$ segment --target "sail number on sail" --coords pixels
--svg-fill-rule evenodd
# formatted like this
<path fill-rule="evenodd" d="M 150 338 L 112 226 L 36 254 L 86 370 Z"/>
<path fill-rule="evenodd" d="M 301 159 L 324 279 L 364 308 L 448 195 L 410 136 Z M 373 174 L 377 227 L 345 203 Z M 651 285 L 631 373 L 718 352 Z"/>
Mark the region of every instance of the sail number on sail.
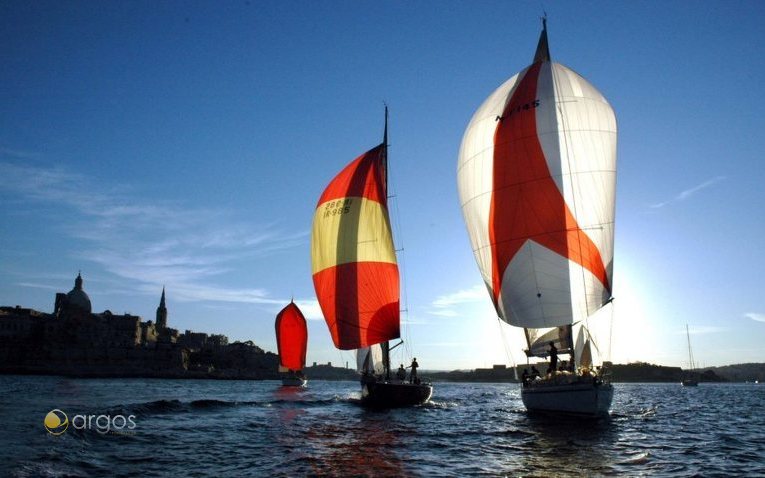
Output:
<path fill-rule="evenodd" d="M 353 203 L 353 198 L 345 198 L 340 200 L 330 201 L 325 204 L 324 209 L 322 216 L 324 218 L 337 215 L 350 213 L 351 207 Z"/>
<path fill-rule="evenodd" d="M 536 99 L 532 102 L 530 102 L 519 105 L 511 110 L 507 111 L 505 115 L 496 117 L 496 121 L 501 121 L 511 116 L 515 113 L 518 113 L 522 111 L 526 111 L 540 106 L 540 99 Z"/>

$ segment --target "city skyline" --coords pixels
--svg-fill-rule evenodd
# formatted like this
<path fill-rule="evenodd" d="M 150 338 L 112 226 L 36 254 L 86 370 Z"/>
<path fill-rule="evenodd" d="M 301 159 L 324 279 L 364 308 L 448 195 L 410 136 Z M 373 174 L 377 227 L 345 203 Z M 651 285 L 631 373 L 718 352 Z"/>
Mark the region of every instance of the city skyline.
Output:
<path fill-rule="evenodd" d="M 151 320 L 165 286 L 169 327 L 224 335 L 275 351 L 274 318 L 293 297 L 309 321 L 308 363 L 354 363 L 352 353 L 335 351 L 312 288 L 309 249 L 311 220 L 319 195 L 329 180 L 349 161 L 382 141 L 384 101 L 390 108 L 391 215 L 402 280 L 404 359 L 416 356 L 424 369 L 446 370 L 524 361 L 520 331 L 499 323 L 473 258 L 457 199 L 455 171 L 460 140 L 471 115 L 489 93 L 531 62 L 541 26 L 539 4 L 444 2 L 439 7 L 348 3 L 331 10 L 307 2 L 210 5 L 142 2 L 104 6 L 18 2 L 3 5 L 0 97 L 6 106 L 0 114 L 0 221 L 0 304 L 53 311 L 53 292 L 67 291 L 80 270 L 95 311 L 127 312 Z M 551 57 L 592 81 L 614 107 L 619 127 L 612 361 L 638 361 L 687 367 L 686 323 L 697 360 L 702 366 L 764 361 L 765 317 L 761 272 L 765 266 L 761 150 L 765 95 L 756 81 L 765 71 L 764 5 L 705 1 L 696 4 L 634 5 L 551 3 L 547 8 Z"/>

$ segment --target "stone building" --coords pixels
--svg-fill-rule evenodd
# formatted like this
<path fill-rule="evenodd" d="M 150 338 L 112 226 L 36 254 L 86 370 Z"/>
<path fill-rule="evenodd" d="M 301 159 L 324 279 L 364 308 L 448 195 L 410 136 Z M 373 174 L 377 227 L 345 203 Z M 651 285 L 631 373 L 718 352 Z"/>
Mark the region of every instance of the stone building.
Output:
<path fill-rule="evenodd" d="M 156 322 L 142 321 L 140 317 L 129 314 L 117 315 L 108 310 L 101 313 L 93 313 L 90 298 L 84 289 L 82 276 L 79 272 L 72 290 L 67 293 L 56 293 L 53 314 L 20 307 L 0 307 L 0 373 L 46 373 L 88 376 L 187 376 L 201 370 L 208 376 L 224 378 L 264 378 L 276 373 L 278 357 L 255 346 L 237 343 L 229 345 L 226 336 L 188 331 L 182 334 L 168 326 L 168 312 L 164 286 L 156 313 Z"/>
<path fill-rule="evenodd" d="M 58 293 L 56 294 L 54 310 L 55 317 L 70 316 L 86 316 L 91 314 L 92 308 L 90 299 L 83 289 L 83 280 L 79 272 L 75 282 L 74 288 L 68 294 Z"/>
<path fill-rule="evenodd" d="M 160 303 L 156 311 L 156 325 L 157 329 L 162 329 L 167 328 L 167 314 L 168 314 L 165 302 L 165 288 L 163 287 Z"/>

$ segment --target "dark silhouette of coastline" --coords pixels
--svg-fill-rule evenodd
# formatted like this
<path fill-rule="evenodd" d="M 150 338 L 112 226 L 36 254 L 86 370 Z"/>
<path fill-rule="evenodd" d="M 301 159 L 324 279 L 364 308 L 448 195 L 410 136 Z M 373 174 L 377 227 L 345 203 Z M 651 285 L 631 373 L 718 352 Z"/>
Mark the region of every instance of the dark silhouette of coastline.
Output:
<path fill-rule="evenodd" d="M 627 364 L 610 364 L 611 382 L 627 382 L 654 383 L 669 382 L 677 383 L 690 372 L 685 372 L 679 367 L 672 367 L 639 362 Z M 496 365 L 491 368 L 481 368 L 473 370 L 438 371 L 423 371 L 424 375 L 435 381 L 454 382 L 517 382 L 527 365 L 517 365 L 517 375 L 513 368 L 502 365 Z M 762 382 L 765 377 L 765 364 L 745 364 L 701 369 L 697 369 L 692 375 L 701 382 L 758 381 Z M 547 369 L 548 363 L 535 364 L 541 370 Z M 742 373 L 741 368 L 747 370 Z"/>
<path fill-rule="evenodd" d="M 182 333 L 168 326 L 168 312 L 165 293 L 163 289 L 154 321 L 143 321 L 141 317 L 129 314 L 119 315 L 107 310 L 100 313 L 92 313 L 90 299 L 83 286 L 83 278 L 79 273 L 72 289 L 69 293 L 56 293 L 53 313 L 47 313 L 28 308 L 4 306 L 0 307 L 0 374 L 54 375 L 97 378 L 120 377 L 201 379 L 242 379 L 249 380 L 280 379 L 278 355 L 264 350 L 250 341 L 230 343 L 225 335 L 195 332 L 188 330 Z M 359 375 L 353 370 L 315 363 L 303 371 L 312 379 L 341 380 L 357 380 Z"/>
<path fill-rule="evenodd" d="M 107 310 L 100 313 L 92 313 L 89 295 L 84 290 L 82 277 L 78 273 L 73 289 L 68 293 L 56 293 L 53 314 L 22 307 L 0 307 L 0 374 L 38 374 L 86 377 L 144 377 L 177 378 L 256 379 L 278 379 L 278 356 L 262 349 L 251 342 L 229 342 L 227 336 L 187 331 L 182 333 L 168 326 L 168 312 L 163 288 L 155 320 L 143 321 L 140 317 L 129 314 L 119 315 Z"/>

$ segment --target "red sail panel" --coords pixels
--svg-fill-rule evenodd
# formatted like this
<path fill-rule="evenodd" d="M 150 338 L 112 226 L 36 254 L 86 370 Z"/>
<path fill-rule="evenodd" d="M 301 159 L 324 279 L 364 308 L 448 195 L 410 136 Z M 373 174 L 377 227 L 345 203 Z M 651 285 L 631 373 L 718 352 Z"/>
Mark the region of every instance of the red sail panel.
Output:
<path fill-rule="evenodd" d="M 313 281 L 319 303 L 336 347 L 345 350 L 356 349 L 399 337 L 399 277 L 388 214 L 384 176 L 385 145 L 380 145 L 355 159 L 332 180 L 321 196 L 314 217 L 311 248 Z"/>
<path fill-rule="evenodd" d="M 399 289 L 398 265 L 381 262 L 356 262 L 325 269 L 313 275 L 313 281 L 317 295 L 326 299 L 320 303 L 333 340 L 337 348 L 347 350 L 362 348 L 396 338 L 400 336 L 399 324 L 400 308 L 398 299 Z"/>
<path fill-rule="evenodd" d="M 504 271 L 517 252 L 527 240 L 531 240 L 579 264 L 591 272 L 603 285 L 606 289 L 610 288 L 605 266 L 598 248 L 579 226 L 550 173 L 537 133 L 536 115 L 533 106 L 537 100 L 537 83 L 542 62 L 537 62 L 528 69 L 506 106 L 495 133 L 494 168 L 494 181 L 490 212 L 489 232 L 493 259 L 492 282 L 493 296 L 496 304 L 499 300 Z"/>
<path fill-rule="evenodd" d="M 358 157 L 344 168 L 329 184 L 318 201 L 317 208 L 331 200 L 349 197 L 363 197 L 387 206 L 387 202 L 382 169 L 385 152 L 385 145 L 380 145 Z"/>
<path fill-rule="evenodd" d="M 305 365 L 307 345 L 307 330 L 306 321 L 301 311 L 294 302 L 292 302 L 281 310 L 276 317 L 275 325 L 278 351 L 280 360 L 280 365 L 294 371 L 302 370 Z"/>

